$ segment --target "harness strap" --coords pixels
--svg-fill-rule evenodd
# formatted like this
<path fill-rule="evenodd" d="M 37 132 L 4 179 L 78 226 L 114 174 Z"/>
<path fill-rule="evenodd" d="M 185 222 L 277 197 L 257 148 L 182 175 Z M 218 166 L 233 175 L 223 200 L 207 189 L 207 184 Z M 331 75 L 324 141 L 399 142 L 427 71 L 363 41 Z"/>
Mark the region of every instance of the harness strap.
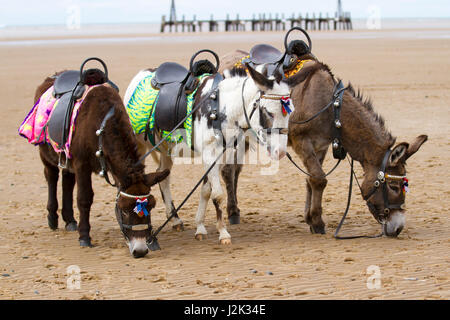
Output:
<path fill-rule="evenodd" d="M 342 145 L 341 138 L 341 128 L 342 126 L 340 118 L 343 96 L 345 89 L 341 79 L 339 81 L 335 88 L 333 107 L 334 113 L 333 133 L 334 139 L 332 143 L 333 155 L 334 159 L 339 159 L 341 160 L 345 158 L 347 153 Z"/>
<path fill-rule="evenodd" d="M 108 174 L 107 170 L 106 161 L 104 157 L 103 148 L 103 135 L 106 124 L 109 119 L 113 116 L 115 111 L 114 106 L 112 106 L 109 110 L 107 114 L 105 116 L 101 124 L 100 129 L 96 131 L 96 135 L 99 137 L 99 148 L 97 152 L 96 151 L 96 155 L 99 160 L 101 168 L 99 175 L 105 179 L 107 183 L 114 187 L 117 187 L 116 183 L 112 184 L 110 180 Z"/>

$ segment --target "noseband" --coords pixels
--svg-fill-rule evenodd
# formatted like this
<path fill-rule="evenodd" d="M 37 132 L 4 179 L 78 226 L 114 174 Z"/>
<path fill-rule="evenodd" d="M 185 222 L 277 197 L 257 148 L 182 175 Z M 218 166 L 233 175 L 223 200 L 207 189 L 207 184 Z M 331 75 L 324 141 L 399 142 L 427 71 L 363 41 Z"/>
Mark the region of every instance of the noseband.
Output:
<path fill-rule="evenodd" d="M 150 217 L 149 219 L 149 223 L 147 224 L 138 224 L 134 225 L 124 224 L 122 218 L 122 214 L 118 206 L 118 201 L 121 196 L 129 198 L 135 199 L 137 204 L 135 209 L 134 211 L 137 215 L 136 209 L 139 204 L 139 201 L 142 201 L 142 199 L 147 199 L 150 195 L 150 193 L 149 193 L 145 195 L 135 195 L 129 194 L 119 190 L 117 195 L 116 198 L 116 203 L 115 208 L 116 214 L 122 234 L 124 235 L 124 237 L 128 239 L 126 235 L 125 234 L 125 229 L 126 229 L 134 231 L 148 231 L 150 237 L 152 228 L 151 223 Z M 150 214 L 149 212 L 148 215 Z"/>
<path fill-rule="evenodd" d="M 400 204 L 395 204 L 389 203 L 388 194 L 387 180 L 392 180 L 405 181 L 407 175 L 398 176 L 394 175 L 390 175 L 386 173 L 386 168 L 389 157 L 392 151 L 390 148 L 385 154 L 380 168 L 377 174 L 377 178 L 373 184 L 373 187 L 369 193 L 363 197 L 371 211 L 376 214 L 376 218 L 379 223 L 383 224 L 386 218 L 392 209 L 404 209 L 404 201 Z M 381 187 L 383 197 L 384 205 L 383 212 L 380 212 L 373 204 L 368 201 L 380 188 Z M 362 189 L 360 194 L 363 194 Z"/>
<path fill-rule="evenodd" d="M 241 95 L 242 99 L 242 103 L 244 114 L 247 124 L 247 129 L 251 130 L 255 135 L 258 142 L 264 145 L 265 143 L 261 138 L 259 131 L 265 130 L 267 135 L 272 134 L 272 131 L 278 131 L 279 134 L 288 134 L 288 128 L 264 128 L 257 131 L 252 128 L 250 121 L 253 115 L 256 110 L 261 108 L 260 101 L 263 99 L 276 100 L 280 101 L 281 107 L 285 109 L 285 101 L 290 101 L 290 92 L 284 95 L 270 94 L 265 94 L 261 91 L 259 91 L 259 96 L 253 105 L 253 108 L 249 116 L 246 109 L 244 98 L 244 90 L 246 82 L 249 78 L 246 78 L 243 83 L 242 88 L 242 93 Z"/>

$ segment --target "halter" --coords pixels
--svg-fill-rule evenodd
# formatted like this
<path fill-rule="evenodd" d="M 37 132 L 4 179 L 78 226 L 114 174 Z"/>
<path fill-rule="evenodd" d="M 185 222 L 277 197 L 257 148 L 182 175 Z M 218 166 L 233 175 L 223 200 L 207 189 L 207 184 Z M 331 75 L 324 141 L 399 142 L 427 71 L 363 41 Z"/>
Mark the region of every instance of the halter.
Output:
<path fill-rule="evenodd" d="M 152 227 L 149 218 L 149 223 L 147 224 L 140 224 L 132 225 L 124 224 L 122 221 L 122 215 L 119 209 L 118 205 L 118 201 L 121 196 L 129 198 L 135 199 L 137 204 L 134 211 L 136 214 L 136 208 L 139 204 L 140 203 L 144 203 L 145 206 L 146 202 L 142 199 L 146 199 L 145 200 L 151 195 L 150 191 L 148 194 L 144 195 L 135 195 L 129 194 L 119 190 L 116 197 L 116 204 L 115 208 L 116 214 L 122 234 L 124 235 L 124 237 L 128 239 L 124 231 L 126 229 L 134 231 L 147 231 L 151 234 Z M 150 213 L 148 213 L 148 216 L 150 216 Z M 139 203 L 137 202 L 140 201 Z"/>
<path fill-rule="evenodd" d="M 242 103 L 244 114 L 247 124 L 247 129 L 251 130 L 254 134 L 258 142 L 264 145 L 267 144 L 262 140 L 259 132 L 265 129 L 267 134 L 271 134 L 273 130 L 277 130 L 281 134 L 288 134 L 288 128 L 264 128 L 257 131 L 254 130 L 251 125 L 250 120 L 256 110 L 261 108 L 260 101 L 263 99 L 275 100 L 279 100 L 284 111 L 285 106 L 284 101 L 290 101 L 290 93 L 282 95 L 274 94 L 266 94 L 260 90 L 258 91 L 259 95 L 254 104 L 253 103 L 253 108 L 249 116 L 247 112 L 245 103 L 244 98 L 244 90 L 247 79 L 248 80 L 248 76 L 244 81 L 242 87 L 242 93 L 241 95 L 242 99 Z M 289 108 L 290 112 L 287 113 L 293 112 Z"/>
<path fill-rule="evenodd" d="M 387 184 L 387 180 L 405 181 L 407 186 L 407 180 L 406 175 L 399 176 L 397 175 L 390 175 L 386 173 L 386 168 L 389 157 L 392 151 L 390 148 L 385 154 L 380 168 L 377 174 L 377 178 L 374 183 L 373 187 L 369 193 L 363 197 L 371 211 L 375 213 L 377 221 L 382 224 L 388 214 L 390 213 L 391 209 L 404 209 L 404 201 L 400 204 L 395 204 L 389 203 L 388 194 Z M 380 186 L 382 191 L 384 204 L 383 212 L 381 213 L 377 210 L 373 204 L 368 201 L 375 193 L 379 190 Z M 363 194 L 362 191 L 361 189 L 361 194 Z"/>

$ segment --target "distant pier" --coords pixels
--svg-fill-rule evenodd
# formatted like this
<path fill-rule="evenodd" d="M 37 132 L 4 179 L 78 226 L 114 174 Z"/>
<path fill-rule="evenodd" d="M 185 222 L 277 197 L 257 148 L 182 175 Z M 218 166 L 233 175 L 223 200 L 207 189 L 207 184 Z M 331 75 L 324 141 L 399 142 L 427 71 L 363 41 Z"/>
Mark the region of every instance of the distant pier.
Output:
<path fill-rule="evenodd" d="M 225 19 L 214 19 L 212 15 L 209 20 L 197 20 L 195 15 L 191 20 L 186 20 L 184 14 L 181 20 L 174 19 L 174 15 L 170 15 L 172 19 L 166 20 L 165 14 L 162 17 L 160 32 L 198 32 L 207 31 L 211 32 L 222 31 L 230 32 L 235 31 L 284 31 L 292 27 L 297 26 L 304 28 L 306 30 L 353 30 L 350 12 L 336 13 L 334 17 L 330 17 L 321 13 L 317 17 L 315 14 L 309 15 L 307 12 L 304 17 L 302 14 L 294 14 L 286 18 L 284 14 L 267 15 L 265 14 L 253 15 L 252 19 L 241 19 L 238 14 L 234 19 L 227 15 Z M 207 29 L 203 28 L 207 25 Z"/>

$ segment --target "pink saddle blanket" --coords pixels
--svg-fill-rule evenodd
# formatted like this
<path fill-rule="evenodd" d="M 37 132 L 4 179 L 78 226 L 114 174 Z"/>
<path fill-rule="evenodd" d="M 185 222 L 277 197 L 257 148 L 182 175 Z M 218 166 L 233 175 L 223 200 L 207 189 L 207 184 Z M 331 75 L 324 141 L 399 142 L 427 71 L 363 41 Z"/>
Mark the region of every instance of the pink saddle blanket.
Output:
<path fill-rule="evenodd" d="M 19 134 L 28 140 L 29 144 L 40 145 L 38 144 L 49 143 L 57 153 L 64 152 L 67 158 L 71 158 L 70 147 L 75 129 L 76 120 L 83 101 L 89 91 L 96 86 L 91 86 L 87 88 L 82 98 L 75 102 L 72 114 L 69 132 L 67 141 L 64 146 L 60 146 L 52 140 L 48 133 L 46 126 L 53 112 L 58 106 L 59 99 L 56 99 L 53 95 L 54 89 L 52 85 L 40 98 L 33 107 L 23 121 L 18 130 Z"/>

